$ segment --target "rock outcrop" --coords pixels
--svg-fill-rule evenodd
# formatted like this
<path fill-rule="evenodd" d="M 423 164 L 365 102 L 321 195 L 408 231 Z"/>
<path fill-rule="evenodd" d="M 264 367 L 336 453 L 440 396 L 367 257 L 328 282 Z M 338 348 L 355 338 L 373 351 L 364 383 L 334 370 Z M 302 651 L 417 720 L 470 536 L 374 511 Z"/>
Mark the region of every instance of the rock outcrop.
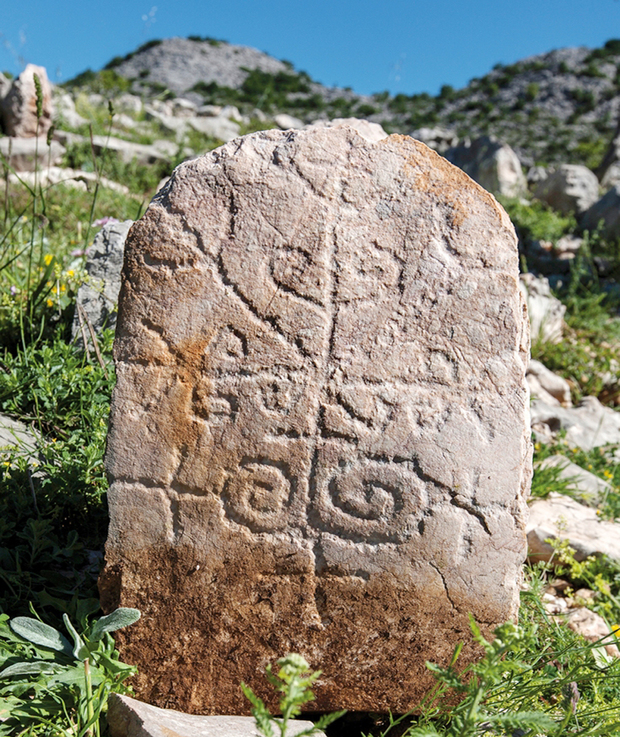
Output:
<path fill-rule="evenodd" d="M 527 181 L 518 158 L 514 151 L 507 145 L 484 136 L 475 140 L 470 144 L 463 144 L 445 151 L 444 156 L 452 163 L 460 168 L 491 193 L 511 197 L 518 197 L 524 195 L 527 190 Z"/>
<path fill-rule="evenodd" d="M 25 69 L 12 84 L 8 92 L 1 101 L 0 109 L 4 130 L 8 136 L 20 138 L 28 138 L 46 135 L 52 123 L 53 114 L 52 90 L 44 67 L 28 64 Z M 42 96 L 42 105 L 41 116 L 37 117 L 37 98 L 34 78 L 35 74 L 40 78 Z"/>
<path fill-rule="evenodd" d="M 593 205 L 599 198 L 599 183 L 595 174 L 584 166 L 565 164 L 559 167 L 535 187 L 534 193 L 536 197 L 544 202 L 554 209 L 564 214 L 574 213 L 580 215 Z"/>
<path fill-rule="evenodd" d="M 117 373 L 106 459 L 111 517 L 101 589 L 104 607 L 137 606 L 144 616 L 117 639 L 125 659 L 140 666 L 136 686 L 141 699 L 197 713 L 248 713 L 238 688 L 243 680 L 274 707 L 263 676 L 264 665 L 292 650 L 324 670 L 312 710 L 407 711 L 434 683 L 424 661 L 448 662 L 456 644 L 463 641 L 462 666 L 479 655 L 468 626 L 470 612 L 486 633 L 516 614 L 525 548 L 524 513 L 530 474 L 530 436 L 525 375 L 529 347 L 527 317 L 519 286 L 516 236 L 508 217 L 492 196 L 439 156 L 412 138 L 395 135 L 373 144 L 346 127 L 298 131 L 268 131 L 249 135 L 177 168 L 127 238 L 115 349 Z"/>

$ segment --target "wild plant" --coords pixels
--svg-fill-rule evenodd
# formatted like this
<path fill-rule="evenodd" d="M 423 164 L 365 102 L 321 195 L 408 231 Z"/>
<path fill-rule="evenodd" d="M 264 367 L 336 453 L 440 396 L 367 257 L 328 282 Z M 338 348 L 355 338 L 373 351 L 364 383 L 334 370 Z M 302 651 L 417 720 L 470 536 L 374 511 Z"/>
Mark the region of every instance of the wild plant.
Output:
<path fill-rule="evenodd" d="M 125 681 L 136 672 L 135 668 L 120 661 L 110 633 L 135 622 L 141 616 L 137 609 L 120 608 L 88 625 L 82 611 L 83 632 L 79 634 L 67 615 L 62 616 L 72 643 L 61 632 L 37 619 L 29 617 L 18 617 L 9 620 L 7 614 L 0 615 L 0 715 L 0 735 L 11 735 L 17 727 L 20 734 L 52 734 L 67 737 L 100 737 L 109 694 L 113 692 L 126 693 Z"/>

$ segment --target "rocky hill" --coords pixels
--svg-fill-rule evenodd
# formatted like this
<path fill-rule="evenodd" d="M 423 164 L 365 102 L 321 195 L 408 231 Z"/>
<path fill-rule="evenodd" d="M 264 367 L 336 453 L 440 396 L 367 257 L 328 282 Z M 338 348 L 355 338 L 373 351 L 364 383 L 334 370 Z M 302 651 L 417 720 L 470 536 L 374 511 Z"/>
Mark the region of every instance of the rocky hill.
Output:
<path fill-rule="evenodd" d="M 124 58 L 115 58 L 99 73 L 89 71 L 66 83 L 69 88 L 88 86 L 92 92 L 115 86 L 142 96 L 183 97 L 197 104 L 236 105 L 247 116 L 257 109 L 271 116 L 285 112 L 307 123 L 322 118 L 357 116 L 379 123 L 388 131 L 408 134 L 423 127 L 440 127 L 450 130 L 460 139 L 488 134 L 499 138 L 515 148 L 523 164 L 582 163 L 594 169 L 600 162 L 614 130 L 620 110 L 620 40 L 609 40 L 601 49 L 567 48 L 528 58 L 511 65 L 498 65 L 483 78 L 475 79 L 459 91 L 446 84 L 437 96 L 421 94 L 391 96 L 386 92 L 364 97 L 348 89 L 326 87 L 313 81 L 306 73 L 296 71 L 291 64 L 256 50 L 208 38 L 192 37 L 150 41 Z"/>

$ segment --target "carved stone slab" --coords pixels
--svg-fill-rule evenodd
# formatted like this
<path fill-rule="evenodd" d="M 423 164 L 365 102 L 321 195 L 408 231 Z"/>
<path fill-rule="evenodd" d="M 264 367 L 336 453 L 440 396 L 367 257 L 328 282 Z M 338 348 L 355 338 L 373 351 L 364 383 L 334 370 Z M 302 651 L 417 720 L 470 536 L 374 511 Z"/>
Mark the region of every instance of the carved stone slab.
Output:
<path fill-rule="evenodd" d="M 289 652 L 298 652 L 323 673 L 311 710 L 347 709 L 403 712 L 413 707 L 433 682 L 424 661 L 447 662 L 456 643 L 465 640 L 462 663 L 476 656 L 467 620 L 470 612 L 486 631 L 516 614 L 521 566 L 525 556 L 524 510 L 530 475 L 530 448 L 525 371 L 528 349 L 527 318 L 518 283 L 516 238 L 510 220 L 492 196 L 441 157 L 410 137 L 394 136 L 372 144 L 347 127 L 301 131 L 266 131 L 236 140 L 179 168 L 127 237 L 115 351 L 118 381 L 113 400 L 106 464 L 111 481 L 107 564 L 100 583 L 104 606 L 136 606 L 144 617 L 118 638 L 124 657 L 139 666 L 138 695 L 151 703 L 197 713 L 249 714 L 238 684 L 243 680 L 267 698 L 264 666 Z"/>

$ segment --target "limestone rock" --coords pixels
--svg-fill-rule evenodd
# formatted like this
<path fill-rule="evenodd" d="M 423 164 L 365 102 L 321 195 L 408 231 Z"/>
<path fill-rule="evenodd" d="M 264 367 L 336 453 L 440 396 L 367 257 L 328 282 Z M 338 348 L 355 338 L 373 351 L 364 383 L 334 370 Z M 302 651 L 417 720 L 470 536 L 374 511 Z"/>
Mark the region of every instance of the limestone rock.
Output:
<path fill-rule="evenodd" d="M 111 737 L 254 737 L 258 734 L 253 717 L 226 716 L 195 716 L 169 709 L 162 709 L 123 695 L 111 694 L 109 698 L 107 719 Z M 290 722 L 286 733 L 287 737 L 293 737 L 300 732 L 313 727 L 312 722 L 300 720 Z M 317 737 L 324 737 L 324 732 L 316 732 Z"/>
<path fill-rule="evenodd" d="M 516 153 L 507 145 L 494 140 L 486 135 L 475 140 L 470 144 L 463 144 L 449 149 L 443 154 L 447 159 L 460 168 L 486 189 L 494 194 L 512 197 L 518 197 L 524 195 L 527 190 L 527 181 Z"/>
<path fill-rule="evenodd" d="M 89 250 L 85 268 L 88 280 L 79 287 L 76 302 L 76 310 L 72 327 L 72 337 L 81 336 L 81 332 L 78 311 L 80 307 L 97 333 L 105 327 L 113 328 L 116 323 L 116 308 L 120 289 L 125 240 L 133 221 L 128 220 L 123 222 L 106 223 L 96 236 Z"/>
<path fill-rule="evenodd" d="M 129 194 L 129 190 L 126 186 L 110 180 L 104 177 L 98 177 L 95 172 L 87 172 L 80 170 L 52 166 L 43 168 L 36 172 L 28 171 L 9 175 L 9 181 L 15 184 L 26 183 L 32 187 L 58 185 L 87 191 L 90 187 L 92 192 L 97 181 L 101 187 L 119 192 L 123 194 Z M 5 139 L 0 139 L 0 151 L 2 142 Z"/>
<path fill-rule="evenodd" d="M 583 229 L 594 231 L 602 224 L 602 234 L 605 238 L 612 239 L 616 239 L 620 237 L 620 183 L 615 185 L 586 211 L 580 220 L 580 224 Z"/>
<path fill-rule="evenodd" d="M 535 499 L 530 506 L 530 513 L 526 528 L 530 561 L 549 560 L 554 550 L 545 540 L 549 538 L 568 540 L 570 547 L 574 549 L 576 560 L 583 560 L 591 555 L 604 554 L 616 560 L 620 560 L 620 524 L 600 519 L 595 509 L 585 506 L 565 495 L 552 492 L 546 499 Z"/>
<path fill-rule="evenodd" d="M 455 131 L 450 130 L 437 127 L 432 128 L 425 127 L 414 130 L 410 135 L 414 138 L 419 140 L 438 153 L 443 154 L 449 149 L 457 146 L 459 142 L 458 136 Z"/>
<path fill-rule="evenodd" d="M 33 171 L 37 168 L 60 163 L 65 152 L 65 148 L 57 141 L 52 140 L 48 146 L 46 138 L 23 138 L 1 137 L 0 142 L 0 155 L 15 171 L 22 172 Z"/>
<path fill-rule="evenodd" d="M 530 437 L 525 378 L 529 328 L 519 284 L 515 229 L 495 199 L 444 159 L 410 137 L 394 136 L 373 144 L 345 125 L 300 131 L 266 131 L 248 135 L 179 167 L 128 234 L 115 347 L 118 380 L 113 399 L 106 460 L 111 518 L 101 588 L 103 607 L 137 606 L 144 616 L 116 639 L 125 658 L 140 667 L 135 686 L 141 699 L 197 713 L 248 713 L 238 694 L 243 680 L 274 708 L 274 696 L 264 683 L 264 666 L 289 652 L 298 652 L 323 672 L 311 710 L 408 711 L 434 683 L 424 661 L 447 663 L 457 642 L 464 642 L 462 665 L 480 654 L 470 635 L 469 612 L 486 632 L 516 614 L 525 548 L 524 513 L 530 474 Z"/>
<path fill-rule="evenodd" d="M 546 403 L 552 405 L 556 404 L 566 407 L 570 407 L 572 403 L 571 398 L 570 386 L 565 379 L 555 374 L 544 366 L 541 362 L 532 359 L 528 365 L 527 378 L 530 389 L 531 396 L 542 400 Z"/>
<path fill-rule="evenodd" d="M 0 101 L 6 96 L 11 87 L 11 80 L 4 75 L 5 74 L 0 73 Z M 0 104 L 0 110 L 1 108 L 1 102 Z"/>
<path fill-rule="evenodd" d="M 544 277 L 535 277 L 532 273 L 520 274 L 520 286 L 526 299 L 530 323 L 532 344 L 538 340 L 556 343 L 562 340 L 564 322 L 563 317 L 567 308 L 552 294 L 548 279 Z"/>
<path fill-rule="evenodd" d="M 282 113 L 274 117 L 274 121 L 278 126 L 280 128 L 284 130 L 291 129 L 300 129 L 304 127 L 304 123 L 299 119 L 287 114 Z"/>
<path fill-rule="evenodd" d="M 581 214 L 597 201 L 599 197 L 599 184 L 596 175 L 586 167 L 581 165 L 564 164 L 559 167 L 545 179 L 538 184 L 534 191 L 535 196 L 556 210 L 564 214 L 574 213 Z"/>
<path fill-rule="evenodd" d="M 45 68 L 31 64 L 28 64 L 23 72 L 13 82 L 8 92 L 1 102 L 1 109 L 5 133 L 10 137 L 27 138 L 46 135 L 52 123 L 53 114 L 52 91 Z M 37 121 L 37 104 L 34 77 L 35 73 L 40 78 L 43 96 L 41 117 Z"/>
<path fill-rule="evenodd" d="M 603 640 L 602 644 L 609 656 L 620 657 L 620 652 L 609 628 L 602 616 L 591 610 L 584 607 L 580 607 L 572 610 L 564 617 L 562 617 L 573 631 L 579 634 L 590 642 L 596 642 Z"/>
<path fill-rule="evenodd" d="M 56 120 L 64 123 L 73 128 L 77 128 L 88 123 L 87 120 L 77 113 L 74 100 L 68 92 L 55 91 L 54 99 L 55 115 Z M 57 91 L 62 88 L 56 88 Z M 118 123 L 118 115 L 116 121 Z"/>
<path fill-rule="evenodd" d="M 613 491 L 613 487 L 601 478 L 577 465 L 561 454 L 557 454 L 541 461 L 538 467 L 542 469 L 549 468 L 559 468 L 558 478 L 570 481 L 572 498 L 577 497 L 577 501 L 588 506 L 597 506 L 609 492 Z"/>
<path fill-rule="evenodd" d="M 24 423 L 14 420 L 6 415 L 0 414 L 0 454 L 4 451 L 12 452 L 16 450 L 23 455 L 30 456 L 36 454 L 39 440 L 33 431 L 27 427 Z"/>
<path fill-rule="evenodd" d="M 538 439 L 544 442 L 550 442 L 561 429 L 566 431 L 566 442 L 571 446 L 579 447 L 587 451 L 603 445 L 620 443 L 620 413 L 602 405 L 596 397 L 590 396 L 583 399 L 576 407 L 570 408 L 549 405 L 540 400 L 533 401 L 530 408 L 532 428 Z"/>
<path fill-rule="evenodd" d="M 371 142 L 376 143 L 388 136 L 380 124 L 366 120 L 355 118 L 336 118 L 332 120 L 322 120 L 316 121 L 306 128 L 325 128 L 342 127 L 353 128 L 363 138 Z"/>

